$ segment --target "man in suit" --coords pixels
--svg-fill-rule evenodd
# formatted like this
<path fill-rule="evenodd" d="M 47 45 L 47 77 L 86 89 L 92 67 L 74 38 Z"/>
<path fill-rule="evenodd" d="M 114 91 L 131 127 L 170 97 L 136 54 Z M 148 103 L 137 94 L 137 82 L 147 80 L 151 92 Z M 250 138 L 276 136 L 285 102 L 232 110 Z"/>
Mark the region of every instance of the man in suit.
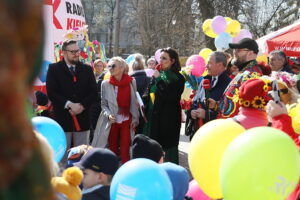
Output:
<path fill-rule="evenodd" d="M 75 40 L 66 40 L 62 46 L 62 50 L 64 59 L 62 61 L 49 65 L 47 76 L 46 84 L 48 96 L 53 103 L 54 119 L 61 125 L 65 132 L 67 140 L 67 149 L 73 146 L 77 146 L 83 144 L 88 144 L 90 124 L 89 119 L 89 107 L 96 100 L 97 94 L 96 83 L 93 72 L 91 67 L 80 62 L 79 61 L 80 50 Z"/>
<path fill-rule="evenodd" d="M 217 101 L 222 97 L 224 91 L 227 87 L 231 80 L 227 73 L 226 69 L 227 63 L 227 59 L 226 55 L 222 52 L 216 51 L 210 55 L 208 62 L 206 66 L 208 73 L 201 82 L 194 98 L 192 107 L 190 111 L 190 117 L 197 120 L 198 128 L 202 122 L 202 124 L 217 118 L 217 112 L 214 111 L 206 107 L 206 98 L 211 98 Z M 205 97 L 205 90 L 203 86 L 204 79 L 208 79 L 210 82 L 210 88 L 208 91 L 210 97 Z M 198 121 L 202 121 L 201 123 Z"/>

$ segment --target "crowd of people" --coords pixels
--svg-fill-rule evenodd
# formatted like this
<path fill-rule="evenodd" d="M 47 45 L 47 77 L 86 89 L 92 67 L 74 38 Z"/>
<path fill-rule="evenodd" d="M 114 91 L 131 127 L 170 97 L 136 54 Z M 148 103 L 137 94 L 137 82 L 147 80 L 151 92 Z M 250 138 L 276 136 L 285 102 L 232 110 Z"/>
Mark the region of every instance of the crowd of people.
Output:
<path fill-rule="evenodd" d="M 157 163 L 172 162 L 171 168 L 180 168 L 181 173 L 173 173 L 170 179 L 173 185 L 174 199 L 178 200 L 189 199 L 186 195 L 188 188 L 189 176 L 187 170 L 179 167 L 178 149 L 182 119 L 181 96 L 184 90 L 186 80 L 180 72 L 181 66 L 178 53 L 173 48 L 162 48 L 159 63 L 152 57 L 146 63 L 143 55 L 135 54 L 135 60 L 128 64 L 122 57 L 113 57 L 106 63 L 100 60 L 94 60 L 93 68 L 79 62 L 79 48 L 75 40 L 64 41 L 62 48 L 63 60 L 57 63 L 50 64 L 46 81 L 47 95 L 39 91 L 35 93 L 34 102 L 37 114 L 50 117 L 59 123 L 64 130 L 67 140 L 67 152 L 59 164 L 61 170 L 71 167 L 76 166 L 83 170 L 81 190 L 83 200 L 102 199 L 109 199 L 109 189 L 113 176 L 121 165 L 134 158 L 147 158 Z M 284 52 L 276 50 L 269 54 L 269 64 L 256 62 L 259 49 L 255 40 L 246 38 L 239 42 L 229 44 L 231 51 L 224 52 L 216 51 L 211 54 L 206 65 L 207 73 L 191 96 L 191 106 L 186 111 L 186 134 L 192 138 L 196 131 L 204 124 L 212 120 L 220 118 L 229 118 L 240 124 L 246 129 L 261 126 L 271 126 L 281 130 L 290 136 L 300 149 L 300 142 L 287 107 L 292 107 L 298 104 L 299 94 L 299 82 L 296 75 L 299 65 L 295 61 L 292 68 Z M 69 194 L 57 189 L 59 199 L 72 199 Z M 298 188 L 292 195 L 289 200 L 296 200 L 300 192 Z M 185 181 L 179 182 L 183 187 L 178 187 L 177 179 L 183 177 Z"/>

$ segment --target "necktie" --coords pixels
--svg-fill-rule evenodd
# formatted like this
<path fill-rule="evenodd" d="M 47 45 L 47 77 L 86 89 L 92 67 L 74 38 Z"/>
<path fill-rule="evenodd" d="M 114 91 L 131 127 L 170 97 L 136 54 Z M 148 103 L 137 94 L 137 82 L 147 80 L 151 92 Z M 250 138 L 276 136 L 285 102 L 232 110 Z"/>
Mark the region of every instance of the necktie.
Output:
<path fill-rule="evenodd" d="M 216 78 L 214 77 L 213 76 L 211 83 L 211 88 L 213 88 L 214 87 L 216 82 Z"/>
<path fill-rule="evenodd" d="M 77 82 L 77 80 L 75 72 L 75 68 L 76 67 L 72 66 L 70 68 L 70 73 L 72 74 L 73 78 L 73 82 Z"/>
<path fill-rule="evenodd" d="M 70 71 L 73 77 L 74 75 L 75 77 L 75 67 L 73 66 L 70 67 Z"/>

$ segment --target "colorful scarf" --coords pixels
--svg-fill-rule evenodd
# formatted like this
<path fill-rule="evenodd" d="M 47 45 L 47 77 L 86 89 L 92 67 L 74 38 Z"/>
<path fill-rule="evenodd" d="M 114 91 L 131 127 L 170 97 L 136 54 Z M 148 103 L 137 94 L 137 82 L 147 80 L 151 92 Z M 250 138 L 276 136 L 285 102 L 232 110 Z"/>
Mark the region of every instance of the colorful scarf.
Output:
<path fill-rule="evenodd" d="M 123 74 L 123 75 L 120 81 L 116 80 L 113 76 L 110 77 L 109 82 L 111 84 L 118 87 L 117 97 L 117 101 L 119 108 L 119 114 L 128 115 L 129 115 L 130 111 L 131 92 L 131 90 L 130 85 L 133 78 L 126 74 Z"/>

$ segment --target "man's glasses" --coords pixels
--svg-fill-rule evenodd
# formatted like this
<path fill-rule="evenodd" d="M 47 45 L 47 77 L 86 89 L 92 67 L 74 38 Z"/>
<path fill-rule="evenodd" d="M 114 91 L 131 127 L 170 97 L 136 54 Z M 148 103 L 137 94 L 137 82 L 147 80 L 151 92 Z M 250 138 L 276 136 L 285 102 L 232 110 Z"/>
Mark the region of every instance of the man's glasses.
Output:
<path fill-rule="evenodd" d="M 75 55 L 76 54 L 80 52 L 80 49 L 76 49 L 78 50 L 65 50 L 69 52 L 70 52 Z"/>
<path fill-rule="evenodd" d="M 107 69 L 113 69 L 117 66 L 114 64 L 106 66 L 109 68 Z"/>

